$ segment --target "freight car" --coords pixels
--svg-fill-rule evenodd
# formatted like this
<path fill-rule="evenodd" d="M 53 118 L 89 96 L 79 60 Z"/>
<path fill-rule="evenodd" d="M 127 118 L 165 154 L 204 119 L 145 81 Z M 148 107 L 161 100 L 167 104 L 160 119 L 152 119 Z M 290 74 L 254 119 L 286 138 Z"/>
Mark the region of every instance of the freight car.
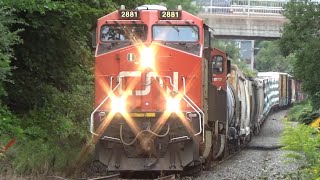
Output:
<path fill-rule="evenodd" d="M 249 142 L 253 134 L 258 132 L 263 121 L 273 107 L 288 105 L 290 97 L 288 82 L 289 75 L 276 77 L 272 75 L 261 76 L 249 79 L 236 66 L 231 64 L 226 53 L 212 47 L 212 39 L 211 29 L 205 24 L 203 20 L 179 8 L 175 10 L 167 10 L 164 6 L 154 5 L 143 5 L 134 10 L 126 10 L 123 5 L 120 9 L 98 19 L 95 68 L 95 108 L 91 115 L 91 123 L 90 130 L 93 136 L 98 140 L 95 148 L 97 159 L 105 165 L 108 171 L 116 171 L 120 172 L 135 171 L 180 172 L 190 168 L 202 167 L 202 165 L 216 159 L 221 159 L 231 151 L 238 148 L 243 143 Z"/>

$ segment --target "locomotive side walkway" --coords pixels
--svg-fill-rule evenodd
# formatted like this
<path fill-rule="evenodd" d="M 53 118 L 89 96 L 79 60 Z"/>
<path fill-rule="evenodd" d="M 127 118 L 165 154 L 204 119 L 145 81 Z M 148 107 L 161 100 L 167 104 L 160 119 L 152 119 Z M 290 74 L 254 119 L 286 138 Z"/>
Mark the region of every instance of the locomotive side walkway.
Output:
<path fill-rule="evenodd" d="M 283 119 L 286 114 L 289 110 L 283 110 L 272 114 L 267 118 L 264 124 L 260 133 L 254 137 L 247 147 L 247 148 L 242 150 L 239 154 L 215 167 L 209 171 L 205 171 L 197 180 L 205 180 L 238 179 L 242 180 L 259 179 L 284 179 L 288 174 L 296 172 L 299 167 L 298 163 L 288 162 L 287 158 L 283 157 L 289 152 L 279 149 L 280 145 L 280 137 L 285 127 Z"/>

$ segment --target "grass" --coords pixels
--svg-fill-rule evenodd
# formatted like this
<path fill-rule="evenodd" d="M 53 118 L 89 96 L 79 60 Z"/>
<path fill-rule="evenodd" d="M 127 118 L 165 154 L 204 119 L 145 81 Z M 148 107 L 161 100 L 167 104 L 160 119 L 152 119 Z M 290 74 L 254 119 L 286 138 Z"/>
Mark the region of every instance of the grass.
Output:
<path fill-rule="evenodd" d="M 320 180 L 320 133 L 316 129 L 311 127 L 304 124 L 299 124 L 295 126 L 289 125 L 286 126 L 285 130 L 282 135 L 281 139 L 281 143 L 284 147 L 281 149 L 291 151 L 286 156 L 291 159 L 300 163 L 302 159 L 305 163 L 298 171 L 299 179 Z"/>

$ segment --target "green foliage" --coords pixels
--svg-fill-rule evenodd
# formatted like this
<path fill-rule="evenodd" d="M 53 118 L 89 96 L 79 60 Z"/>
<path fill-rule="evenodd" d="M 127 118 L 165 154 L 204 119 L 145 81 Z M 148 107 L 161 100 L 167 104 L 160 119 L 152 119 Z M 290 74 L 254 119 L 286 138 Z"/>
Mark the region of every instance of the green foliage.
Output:
<path fill-rule="evenodd" d="M 300 121 L 300 118 L 299 118 L 301 114 L 305 112 L 309 112 L 312 111 L 312 107 L 310 102 L 309 100 L 298 104 L 296 104 L 292 107 L 288 113 L 287 119 L 290 121 Z"/>
<path fill-rule="evenodd" d="M 288 55 L 287 57 L 283 57 L 281 53 L 280 48 L 277 42 L 273 41 L 264 41 L 260 43 L 259 42 L 258 48 L 261 49 L 257 52 L 255 63 L 256 61 L 256 67 L 258 71 L 265 72 L 271 71 L 278 72 L 284 72 L 292 74 L 293 72 L 293 65 L 295 62 L 295 55 L 293 54 Z"/>
<path fill-rule="evenodd" d="M 242 60 L 236 60 L 232 59 L 232 64 L 236 64 L 238 67 L 246 76 L 251 77 L 256 77 L 257 73 L 256 71 L 252 71 L 249 67 L 248 69 L 248 65 Z"/>
<path fill-rule="evenodd" d="M 296 0 L 292 0 L 286 4 L 284 16 L 289 19 L 289 23 L 285 25 L 284 32 L 282 37 L 280 41 L 280 46 L 282 51 L 285 55 L 289 55 L 290 53 L 294 53 L 306 44 L 308 44 L 308 41 L 315 38 L 319 38 L 319 32 L 318 32 L 320 24 L 319 23 L 319 12 L 320 14 L 319 8 L 320 4 L 315 1 L 309 0 L 302 1 Z"/>
<path fill-rule="evenodd" d="M 11 156 L 10 160 L 17 171 L 21 173 L 44 173 L 48 171 L 60 171 L 72 164 L 78 154 L 88 138 L 87 130 L 88 122 L 86 119 L 92 110 L 92 104 L 91 104 L 93 95 L 92 86 L 92 77 L 87 78 L 91 81 L 87 84 L 74 86 L 73 92 L 59 92 L 56 88 L 51 88 L 54 94 L 51 100 L 46 102 L 44 106 L 40 108 L 38 107 L 32 110 L 25 116 L 20 118 L 20 123 L 23 130 L 23 137 L 24 141 L 19 141 L 18 145 L 13 148 L 15 156 Z M 12 133 L 16 137 L 17 133 Z M 88 157 L 81 157 L 85 159 Z M 3 127 L 8 130 L 9 128 Z"/>
<path fill-rule="evenodd" d="M 3 86 L 3 82 L 7 82 L 11 80 L 7 77 L 10 75 L 12 67 L 10 67 L 11 58 L 13 57 L 13 53 L 12 46 L 22 42 L 21 41 L 20 37 L 19 39 L 18 33 L 22 30 L 10 31 L 10 27 L 17 23 L 21 23 L 18 19 L 13 13 L 13 11 L 11 8 L 3 6 L 3 5 L 0 1 L 0 97 L 4 95 L 6 95 L 6 93 Z"/>
<path fill-rule="evenodd" d="M 0 136 L 3 135 L 8 134 L 6 135 L 17 137 L 21 137 L 23 133 L 22 129 L 19 126 L 19 122 L 17 118 L 13 115 L 12 114 L 5 106 L 0 103 Z M 0 139 L 0 143 L 4 143 L 2 142 L 1 141 L 1 137 Z"/>
<path fill-rule="evenodd" d="M 318 111 L 313 112 L 312 110 L 305 110 L 300 114 L 299 119 L 299 121 L 304 124 L 309 125 L 316 119 L 319 117 L 320 117 L 320 110 Z"/>
<path fill-rule="evenodd" d="M 26 143 L 21 143 L 16 146 L 18 147 L 14 149 L 15 153 L 20 155 L 9 157 L 16 171 L 22 173 L 20 172 L 31 174 L 40 174 L 38 173 L 44 174 L 49 172 L 47 171 L 62 171 L 64 168 L 72 163 L 71 161 L 76 158 L 77 153 L 80 152 L 80 146 L 77 144 L 73 144 L 69 142 L 64 144 L 64 146 L 57 146 L 53 144 L 43 140 L 39 139 L 34 139 L 36 140 L 31 140 Z M 23 149 L 23 151 L 20 150 Z"/>
<path fill-rule="evenodd" d="M 98 0 L 94 1 L 84 0 L 63 0 L 59 1 L 49 0 L 21 0 L 17 1 L 1 0 L 1 7 L 0 12 L 0 96 L 4 94 L 4 88 L 8 95 L 3 99 L 3 103 L 0 107 L 0 133 L 7 132 L 18 138 L 17 143 L 10 151 L 12 155 L 8 158 L 17 171 L 27 173 L 44 173 L 48 170 L 60 170 L 69 165 L 79 153 L 81 148 L 88 141 L 88 118 L 93 108 L 93 53 L 90 48 L 91 32 L 98 18 L 119 8 L 121 3 L 130 8 L 134 8 L 138 5 L 146 3 L 142 0 L 121 1 L 107 0 Z M 11 73 L 10 79 L 14 84 L 9 81 L 7 77 Z M 17 44 L 22 40 L 24 44 Z M 5 88 L 1 85 L 5 81 Z M 16 23 L 18 18 L 21 23 Z"/>
<path fill-rule="evenodd" d="M 73 84 L 84 83 L 79 81 L 90 72 L 88 66 L 91 54 L 88 46 L 90 34 L 90 30 L 98 17 L 102 15 L 104 11 L 112 11 L 107 8 L 96 9 L 81 2 L 65 1 L 49 1 L 48 8 L 45 1 L 38 3 L 31 1 L 27 1 L 31 6 L 22 6 L 20 0 L 18 4 L 9 0 L 7 3 L 15 8 L 27 24 L 22 27 L 26 30 L 21 33 L 21 37 L 24 41 L 24 44 L 15 48 L 15 55 L 17 60 L 12 62 L 13 66 L 17 67 L 13 72 L 13 79 L 15 84 L 7 84 L 9 96 L 7 102 L 12 107 L 19 113 L 23 113 L 35 107 L 42 107 L 45 103 L 51 99 L 55 88 L 62 92 L 65 91 L 71 91 Z M 80 73 L 78 78 L 72 78 L 74 72 L 79 71 L 84 71 Z M 38 8 L 42 2 L 42 6 Z"/>
<path fill-rule="evenodd" d="M 316 111 L 313 111 L 311 102 L 312 101 L 308 100 L 301 103 L 294 105 L 290 110 L 287 117 L 289 121 L 296 121 L 303 124 L 308 125 L 310 125 L 316 118 L 320 117 L 320 110 Z"/>
<path fill-rule="evenodd" d="M 296 76 L 303 81 L 303 89 L 308 93 L 311 95 L 312 102 L 313 104 L 314 110 L 320 109 L 320 80 L 319 82 L 320 74 L 320 70 L 319 72 L 320 66 L 319 60 L 320 58 L 320 36 L 319 38 L 310 40 L 307 44 L 298 51 L 300 51 L 297 55 L 297 61 L 294 68 L 295 76 Z"/>
<path fill-rule="evenodd" d="M 11 114 L 11 112 L 7 109 L 8 108 L 0 103 L 0 173 L 3 169 L 2 164 L 7 160 L 8 156 L 8 154 L 12 154 L 12 150 L 16 148 L 16 143 L 12 145 L 11 146 L 10 148 L 3 152 L 1 151 L 3 147 L 5 147 L 14 137 L 16 141 L 23 141 L 25 138 L 23 130 L 20 126 L 18 119 L 18 118 Z"/>
<path fill-rule="evenodd" d="M 281 142 L 284 146 L 283 149 L 292 151 L 295 153 L 291 153 L 287 156 L 296 160 L 305 159 L 306 163 L 307 164 L 300 169 L 300 178 L 305 179 L 315 179 L 320 177 L 320 152 L 319 154 L 320 146 L 320 133 L 315 129 L 302 124 L 293 127 L 288 125 L 283 133 L 282 137 Z"/>
<path fill-rule="evenodd" d="M 236 47 L 235 43 L 234 41 L 220 40 L 215 40 L 213 41 L 214 47 L 226 52 L 231 58 L 232 60 L 232 64 L 236 64 L 247 76 L 254 77 L 257 75 L 257 72 L 250 70 L 244 61 L 240 59 L 240 49 Z"/>
<path fill-rule="evenodd" d="M 240 60 L 240 50 L 236 45 L 234 41 L 222 40 L 216 39 L 213 41 L 213 45 L 214 47 L 226 52 L 231 58 L 236 60 Z"/>
<path fill-rule="evenodd" d="M 18 17 L 14 15 L 14 11 L 11 7 L 4 6 L 2 2 L 0 2 L 0 97 L 7 95 L 7 93 L 4 87 L 4 83 L 12 83 L 10 78 L 12 67 L 10 65 L 12 58 L 14 58 L 14 53 L 12 47 L 22 42 L 18 35 L 22 30 L 19 29 L 14 31 L 10 30 L 13 25 L 22 23 L 18 18 Z M 14 137 L 21 139 L 23 136 L 23 131 L 20 127 L 19 121 L 9 110 L 6 105 L 4 105 L 0 98 L 0 149 L 10 141 Z M 2 160 L 5 154 L 0 152 L 0 160 Z"/>
<path fill-rule="evenodd" d="M 286 5 L 285 16 L 289 19 L 289 23 L 285 25 L 283 36 L 280 40 L 280 46 L 282 53 L 286 56 L 292 53 L 296 54 L 297 59 L 294 65 L 294 75 L 299 79 L 303 81 L 303 88 L 311 97 L 314 110 L 318 110 L 320 107 L 320 91 L 320 80 L 319 82 L 320 74 L 320 65 L 319 61 L 320 57 L 320 31 L 319 33 L 320 25 L 320 3 L 314 1 L 308 0 L 302 1 L 292 0 Z"/>

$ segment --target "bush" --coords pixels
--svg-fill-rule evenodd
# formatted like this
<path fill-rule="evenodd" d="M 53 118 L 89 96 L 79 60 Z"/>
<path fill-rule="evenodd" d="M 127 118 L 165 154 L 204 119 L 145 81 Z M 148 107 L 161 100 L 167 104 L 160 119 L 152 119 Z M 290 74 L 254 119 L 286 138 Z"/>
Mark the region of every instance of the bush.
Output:
<path fill-rule="evenodd" d="M 313 105 L 312 101 L 308 100 L 309 101 L 305 101 L 299 104 L 294 105 L 290 110 L 287 117 L 289 121 L 296 121 L 303 124 L 308 125 L 312 123 L 316 118 L 320 117 L 320 110 L 316 111 L 313 111 Z"/>
<path fill-rule="evenodd" d="M 8 161 L 8 158 L 12 152 L 16 147 L 16 143 L 14 142 L 23 141 L 24 137 L 24 135 L 23 131 L 20 127 L 18 119 L 13 115 L 12 116 L 11 112 L 7 109 L 8 108 L 0 103 L 0 166 L 0 172 L 7 167 L 3 164 Z M 15 143 L 13 144 L 7 149 L 3 148 L 10 142 L 11 142 Z"/>
<path fill-rule="evenodd" d="M 16 127 L 21 127 L 20 129 L 23 133 L 23 139 L 18 139 L 8 158 L 15 169 L 22 173 L 43 173 L 50 169 L 54 171 L 59 170 L 68 165 L 85 143 L 88 135 L 88 130 L 87 118 L 93 108 L 93 58 L 89 43 L 90 30 L 94 25 L 97 18 L 106 12 L 110 12 L 112 5 L 110 0 L 102 1 L 111 6 L 100 7 L 100 3 L 91 3 L 84 1 L 74 1 L 70 0 L 58 1 L 34 1 L 24 0 L 20 1 L 2 0 L 0 5 L 0 96 L 5 94 L 3 101 L 17 117 L 11 116 L 9 110 L 3 110 L 9 114 L 2 115 L 0 111 L 0 130 L 8 131 L 15 136 Z M 4 6 L 11 7 L 13 18 L 7 17 L 7 10 L 2 8 Z M 25 23 L 11 23 L 11 19 L 15 20 L 15 16 Z M 10 78 L 14 83 L 8 83 L 7 76 L 11 74 Z M 23 39 L 23 43 L 16 45 L 19 39 Z M 23 28 L 23 32 L 13 30 Z"/>
<path fill-rule="evenodd" d="M 314 110 L 320 110 L 320 91 L 318 92 L 313 95 L 310 96 L 312 97 L 310 97 L 312 105 Z M 319 87 L 318 88 L 319 90 Z"/>
<path fill-rule="evenodd" d="M 312 112 L 311 110 L 309 111 L 303 111 L 301 115 L 300 114 L 299 119 L 300 123 L 302 123 L 306 125 L 310 125 L 313 121 L 319 117 L 320 117 L 320 110 L 318 111 Z"/>
<path fill-rule="evenodd" d="M 12 163 L 16 170 L 20 173 L 28 174 L 54 172 L 60 171 L 71 165 L 76 159 L 77 155 L 81 152 L 81 148 L 85 145 L 89 136 L 88 129 L 88 123 L 87 118 L 92 110 L 93 87 L 91 78 L 89 82 L 85 85 L 77 85 L 72 92 L 60 92 L 54 88 L 50 89 L 55 93 L 49 101 L 42 107 L 36 108 L 27 115 L 21 118 L 21 123 L 26 137 L 25 141 L 19 143 L 15 149 L 15 157 L 11 159 Z"/>
<path fill-rule="evenodd" d="M 13 166 L 18 173 L 29 174 L 51 174 L 54 172 L 61 172 L 67 167 L 72 164 L 81 150 L 81 146 L 76 143 L 73 144 L 68 142 L 62 146 L 58 144 L 55 144 L 50 141 L 45 141 L 40 139 L 33 140 L 21 143 L 13 150 L 16 156 L 12 156 L 10 160 L 11 160 Z"/>
<path fill-rule="evenodd" d="M 23 134 L 23 132 L 20 126 L 18 119 L 13 115 L 11 113 L 6 106 L 2 105 L 0 101 L 0 135 L 4 136 L 5 135 L 17 137 L 21 137 Z M 0 137 L 0 143 L 1 141 L 2 137 L 1 139 Z"/>
<path fill-rule="evenodd" d="M 315 129 L 310 127 L 303 124 L 300 124 L 294 127 L 292 126 L 287 126 L 284 131 L 280 142 L 284 145 L 283 149 L 293 151 L 293 153 L 288 153 L 288 157 L 298 160 L 305 159 L 306 163 L 304 167 L 303 165 L 299 171 L 301 179 L 315 179 L 320 177 L 320 133 Z"/>
<path fill-rule="evenodd" d="M 307 112 L 308 112 L 312 111 L 312 107 L 310 101 L 304 101 L 298 104 L 296 104 L 291 108 L 290 109 L 288 113 L 288 116 L 287 117 L 289 121 L 299 121 L 300 118 L 299 118 L 302 113 Z"/>

